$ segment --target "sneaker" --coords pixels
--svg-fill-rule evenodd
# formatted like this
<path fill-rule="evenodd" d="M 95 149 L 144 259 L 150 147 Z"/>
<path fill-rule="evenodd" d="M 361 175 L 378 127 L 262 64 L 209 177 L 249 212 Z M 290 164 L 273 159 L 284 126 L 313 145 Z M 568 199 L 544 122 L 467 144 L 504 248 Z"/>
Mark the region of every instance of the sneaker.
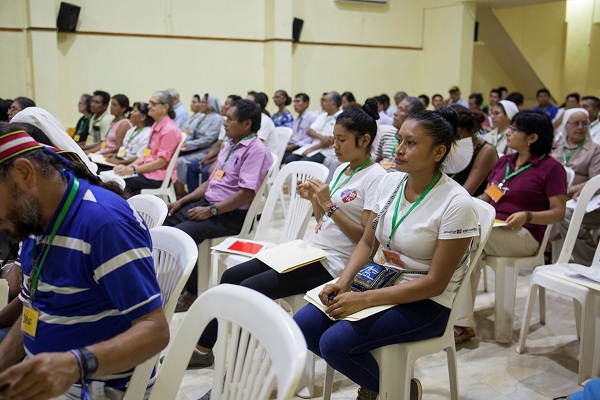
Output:
<path fill-rule="evenodd" d="M 207 393 L 197 400 L 210 400 L 211 396 L 211 391 L 210 389 Z"/>
<path fill-rule="evenodd" d="M 357 400 L 376 400 L 378 395 L 378 394 L 364 387 L 359 387 L 357 395 Z"/>
<path fill-rule="evenodd" d="M 410 389 L 410 400 L 421 400 L 422 398 L 422 386 L 419 380 L 415 378 L 411 378 Z"/>
<path fill-rule="evenodd" d="M 212 350 L 205 354 L 201 354 L 198 350 L 194 350 L 188 364 L 187 369 L 197 369 L 209 367 L 214 364 L 214 355 Z"/>

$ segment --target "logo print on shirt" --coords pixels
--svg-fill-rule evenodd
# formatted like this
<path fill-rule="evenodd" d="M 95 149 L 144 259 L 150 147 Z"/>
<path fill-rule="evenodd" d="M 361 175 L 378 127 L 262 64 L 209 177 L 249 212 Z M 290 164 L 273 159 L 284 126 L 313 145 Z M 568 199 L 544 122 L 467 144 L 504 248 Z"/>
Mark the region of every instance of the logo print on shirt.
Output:
<path fill-rule="evenodd" d="M 357 198 L 357 194 L 356 190 L 352 189 L 345 189 L 347 190 L 342 191 L 340 195 L 341 198 L 344 203 L 348 203 L 356 199 Z"/>

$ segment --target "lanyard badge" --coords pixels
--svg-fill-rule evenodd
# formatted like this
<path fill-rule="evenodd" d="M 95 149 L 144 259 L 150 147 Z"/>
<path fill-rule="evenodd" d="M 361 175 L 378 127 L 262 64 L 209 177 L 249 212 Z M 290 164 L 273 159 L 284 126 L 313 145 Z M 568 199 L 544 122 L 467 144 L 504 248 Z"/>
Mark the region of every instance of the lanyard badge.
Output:
<path fill-rule="evenodd" d="M 509 189 L 509 188 L 505 186 L 501 183 L 494 181 L 486 188 L 485 192 L 493 201 L 498 202 L 505 194 Z"/>

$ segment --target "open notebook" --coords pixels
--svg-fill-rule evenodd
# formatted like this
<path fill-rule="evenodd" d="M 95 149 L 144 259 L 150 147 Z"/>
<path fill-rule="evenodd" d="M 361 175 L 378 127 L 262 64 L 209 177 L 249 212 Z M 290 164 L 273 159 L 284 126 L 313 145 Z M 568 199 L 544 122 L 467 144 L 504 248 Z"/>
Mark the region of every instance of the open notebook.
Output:
<path fill-rule="evenodd" d="M 280 273 L 285 273 L 301 267 L 311 263 L 325 259 L 327 255 L 325 251 L 308 242 L 299 239 L 293 241 L 278 245 L 256 253 L 256 258 L 263 262 L 276 271 Z"/>

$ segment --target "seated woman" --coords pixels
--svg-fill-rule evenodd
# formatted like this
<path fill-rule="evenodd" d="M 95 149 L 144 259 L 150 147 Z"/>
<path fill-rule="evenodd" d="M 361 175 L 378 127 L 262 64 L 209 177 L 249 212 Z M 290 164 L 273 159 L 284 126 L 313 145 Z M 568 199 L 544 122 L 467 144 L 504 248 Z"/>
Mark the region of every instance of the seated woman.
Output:
<path fill-rule="evenodd" d="M 294 120 L 293 116 L 289 110 L 285 107 L 291 105 L 291 99 L 288 95 L 286 91 L 282 90 L 277 90 L 274 95 L 273 100 L 275 104 L 278 108 L 278 111 L 271 116 L 272 121 L 273 120 L 275 127 L 280 127 L 280 126 L 292 128 L 293 120 Z"/>
<path fill-rule="evenodd" d="M 567 188 L 565 169 L 556 160 L 549 156 L 552 149 L 553 129 L 549 116 L 541 112 L 528 110 L 517 113 L 507 131 L 507 146 L 516 152 L 500 158 L 488 178 L 488 188 L 479 198 L 490 203 L 496 210 L 497 219 L 506 220 L 507 226 L 493 229 L 483 251 L 480 262 L 471 275 L 471 284 L 466 290 L 460 306 L 455 324 L 455 339 L 457 343 L 474 337 L 475 322 L 473 315 L 475 296 L 481 270 L 487 255 L 522 257 L 534 255 L 539 248 L 547 225 L 564 220 Z"/>
<path fill-rule="evenodd" d="M 126 132 L 121 146 L 116 154 L 107 154 L 104 159 L 113 164 L 121 164 L 128 165 L 135 161 L 139 158 L 143 157 L 143 150 L 147 147 L 152 125 L 155 123 L 154 119 L 148 115 L 149 109 L 147 103 L 134 102 L 129 120 L 134 126 Z"/>
<path fill-rule="evenodd" d="M 343 110 L 347 110 L 350 106 L 357 103 L 355 97 L 352 92 L 347 91 L 341 94 L 341 105 Z"/>
<path fill-rule="evenodd" d="M 485 139 L 493 145 L 500 156 L 508 154 L 515 152 L 507 146 L 507 131 L 510 124 L 511 120 L 518 111 L 518 109 L 516 105 L 510 101 L 506 100 L 502 100 L 492 107 L 491 114 L 492 123 L 494 128 L 486 135 Z"/>
<path fill-rule="evenodd" d="M 84 143 L 87 139 L 89 128 L 89 124 L 92 116 L 91 107 L 91 100 L 92 96 L 88 94 L 83 94 L 80 99 L 78 103 L 78 111 L 83 115 L 78 121 L 76 125 L 75 131 L 73 135 L 73 140 L 78 143 Z"/>
<path fill-rule="evenodd" d="M 109 126 L 108 131 L 103 141 L 92 147 L 87 149 L 86 153 L 92 153 L 99 150 L 102 155 L 117 153 L 123 142 L 123 139 L 127 131 L 132 128 L 132 124 L 127 116 L 131 109 L 129 105 L 129 99 L 124 94 L 117 94 L 111 98 L 110 107 L 110 112 L 114 117 Z"/>
<path fill-rule="evenodd" d="M 444 108 L 435 111 L 419 111 L 408 116 L 399 130 L 395 157 L 397 173 L 388 174 L 380 182 L 363 236 L 356 246 L 337 283 L 326 285 L 318 296 L 326 307 L 326 314 L 313 305 L 304 306 L 294 317 L 305 337 L 310 351 L 324 358 L 329 365 L 360 385 L 359 399 L 376 399 L 379 388 L 379 366 L 369 351 L 386 345 L 420 340 L 440 336 L 446 327 L 454 297 L 469 264 L 470 243 L 478 234 L 478 221 L 472 198 L 462 187 L 439 170 L 456 138 L 457 117 L 453 110 Z M 370 255 L 376 252 L 379 262 L 397 270 L 408 269 L 419 274 L 404 273 L 391 287 L 361 292 L 350 291 L 350 287 L 356 274 L 370 261 Z M 352 313 L 374 306 L 391 304 L 395 306 L 355 322 L 340 320 Z M 378 222 L 375 229 L 370 227 L 377 216 Z"/>
<path fill-rule="evenodd" d="M 458 132 L 460 139 L 471 138 L 473 143 L 473 154 L 469 165 L 463 170 L 450 176 L 461 185 L 473 196 L 479 196 L 483 193 L 487 185 L 487 178 L 490 172 L 498 160 L 498 154 L 494 147 L 487 141 L 477 136 L 477 132 L 481 129 L 481 125 L 486 116 L 482 113 L 477 111 L 472 111 L 460 105 L 453 105 L 452 108 L 458 113 Z"/>
<path fill-rule="evenodd" d="M 220 106 L 217 96 L 208 93 L 202 98 L 198 108 L 199 112 L 195 115 L 181 149 L 180 155 L 177 161 L 177 181 L 175 185 L 175 190 L 179 198 L 185 195 L 185 186 L 187 168 L 192 162 L 200 160 L 208 153 L 212 145 L 216 142 L 223 125 L 223 119 L 220 114 Z"/>
<path fill-rule="evenodd" d="M 556 145 L 551 155 L 559 162 L 575 171 L 575 178 L 568 192 L 568 198 L 576 199 L 588 180 L 600 174 L 600 145 L 593 142 L 589 132 L 589 121 L 588 112 L 582 108 L 566 109 L 561 127 L 566 134 Z M 585 214 L 580 229 L 572 254 L 571 261 L 584 265 L 591 265 L 598 243 L 598 233 L 600 229 L 600 211 L 596 210 Z M 573 214 L 573 209 L 567 209 L 565 218 L 560 224 L 556 224 L 558 235 L 552 243 L 553 263 L 557 260 Z"/>
<path fill-rule="evenodd" d="M 352 251 L 361 238 L 373 206 L 372 201 L 379 182 L 386 173 L 381 166 L 373 162 L 370 156 L 370 146 L 376 132 L 377 106 L 373 99 L 368 99 L 362 109 L 353 109 L 342 112 L 337 119 L 334 129 L 334 148 L 339 160 L 344 163 L 336 171 L 334 180 L 331 187 L 317 179 L 312 179 L 298 185 L 298 192 L 301 197 L 311 201 L 315 217 L 318 222 L 317 229 L 308 241 L 328 252 L 326 262 L 316 262 L 283 274 L 278 273 L 256 258 L 226 270 L 221 279 L 221 283 L 237 284 L 254 289 L 274 299 L 303 293 L 312 288 L 339 276 Z M 217 324 L 214 320 L 206 328 L 199 341 L 198 350 L 192 357 L 191 366 L 204 366 L 212 364 L 212 349 L 216 341 L 217 333 Z"/>
<path fill-rule="evenodd" d="M 29 107 L 34 107 L 36 106 L 35 102 L 31 99 L 24 97 L 16 97 L 12 102 L 9 108 L 7 113 L 9 122 L 14 118 L 16 114 L 25 109 Z"/>
<path fill-rule="evenodd" d="M 151 128 L 150 136 L 147 147 L 143 150 L 143 157 L 129 165 L 116 165 L 113 170 L 116 174 L 125 176 L 135 174 L 137 176 L 125 178 L 126 188 L 131 196 L 137 195 L 145 188 L 159 188 L 166 177 L 166 169 L 181 140 L 181 132 L 179 128 L 173 121 L 175 115 L 172 96 L 164 91 L 158 91 L 150 98 L 148 115 L 156 121 Z"/>

